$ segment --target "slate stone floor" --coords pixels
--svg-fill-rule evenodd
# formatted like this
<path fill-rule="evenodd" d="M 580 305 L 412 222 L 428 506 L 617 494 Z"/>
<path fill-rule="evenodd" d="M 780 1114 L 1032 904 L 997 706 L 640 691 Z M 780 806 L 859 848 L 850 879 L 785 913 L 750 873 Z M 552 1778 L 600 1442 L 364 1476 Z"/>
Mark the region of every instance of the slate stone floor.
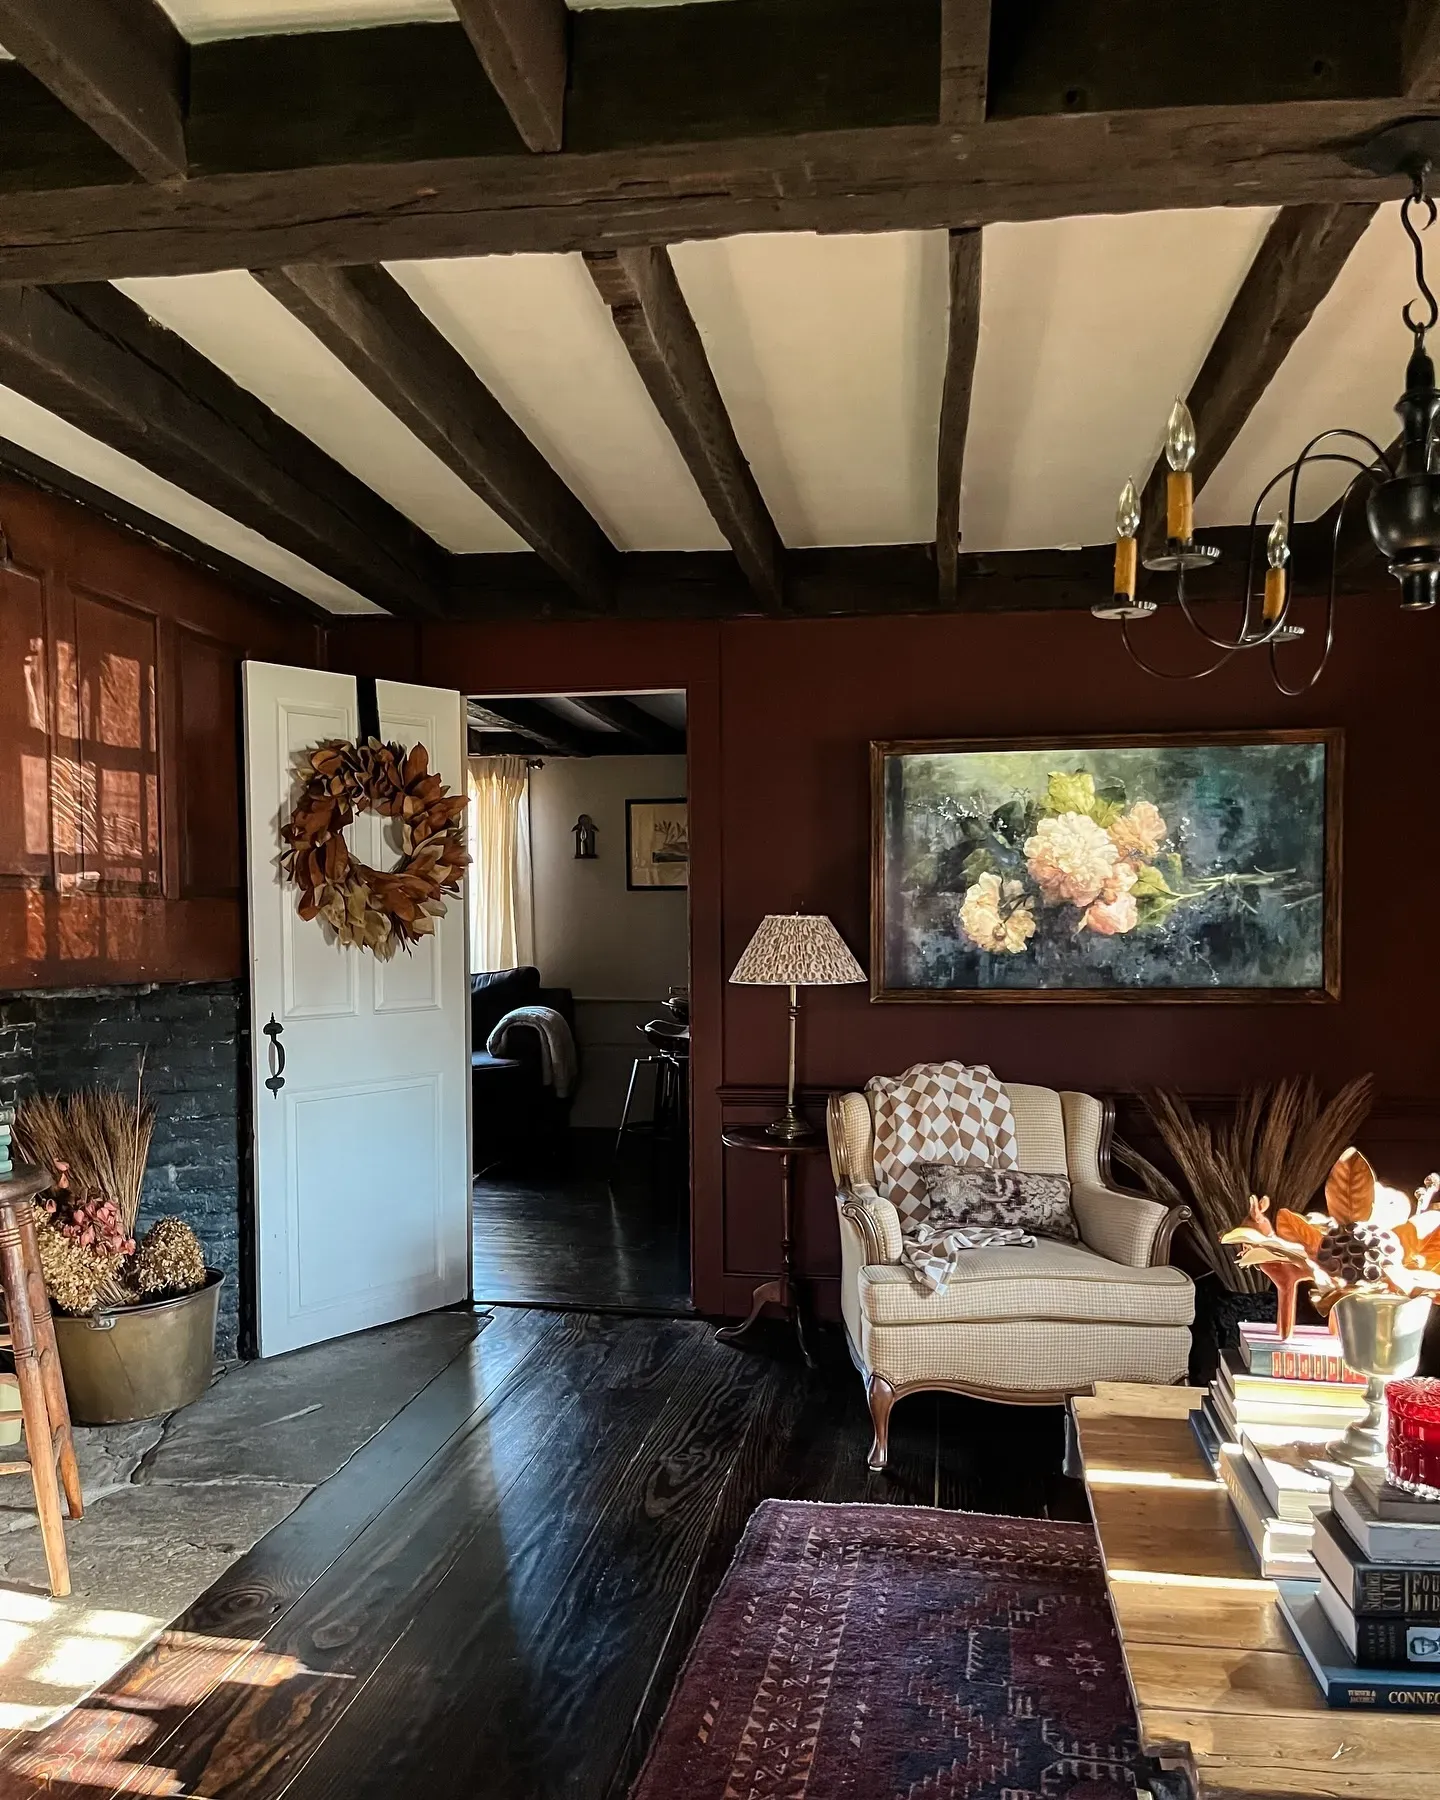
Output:
<path fill-rule="evenodd" d="M 165 1419 L 75 1431 L 86 1507 L 84 1519 L 65 1526 L 74 1591 L 64 1600 L 50 1598 L 30 1484 L 23 1474 L 0 1482 L 0 1731 L 42 1727 L 114 1673 L 430 1383 L 487 1322 L 484 1316 L 450 1310 L 265 1361 L 229 1365 L 199 1402 Z"/>

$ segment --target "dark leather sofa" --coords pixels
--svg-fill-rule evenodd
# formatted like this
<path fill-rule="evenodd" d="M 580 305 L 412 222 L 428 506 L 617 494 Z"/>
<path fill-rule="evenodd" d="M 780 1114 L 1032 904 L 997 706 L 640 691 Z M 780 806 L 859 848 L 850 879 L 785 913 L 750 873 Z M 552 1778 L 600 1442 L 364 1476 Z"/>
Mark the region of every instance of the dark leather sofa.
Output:
<path fill-rule="evenodd" d="M 484 1048 L 492 1030 L 507 1013 L 520 1006 L 543 1005 L 559 1013 L 574 1032 L 575 1018 L 572 990 L 542 987 L 537 967 L 523 966 L 516 969 L 471 975 L 472 1167 L 477 1173 L 511 1161 L 529 1168 L 563 1159 L 571 1098 L 560 1099 L 543 1083 L 538 1040 L 533 1032 L 512 1033 L 510 1054 L 495 1058 Z"/>

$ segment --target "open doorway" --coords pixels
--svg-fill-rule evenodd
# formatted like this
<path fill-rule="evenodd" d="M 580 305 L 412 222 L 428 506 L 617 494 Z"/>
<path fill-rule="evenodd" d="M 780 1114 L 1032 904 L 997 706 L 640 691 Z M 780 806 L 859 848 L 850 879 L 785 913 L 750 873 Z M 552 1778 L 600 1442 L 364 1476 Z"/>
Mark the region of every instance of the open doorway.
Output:
<path fill-rule="evenodd" d="M 473 1286 L 476 1301 L 673 1312 L 690 1308 L 689 945 L 686 705 L 684 692 L 474 696 L 468 703 L 472 836 L 471 919 Z"/>

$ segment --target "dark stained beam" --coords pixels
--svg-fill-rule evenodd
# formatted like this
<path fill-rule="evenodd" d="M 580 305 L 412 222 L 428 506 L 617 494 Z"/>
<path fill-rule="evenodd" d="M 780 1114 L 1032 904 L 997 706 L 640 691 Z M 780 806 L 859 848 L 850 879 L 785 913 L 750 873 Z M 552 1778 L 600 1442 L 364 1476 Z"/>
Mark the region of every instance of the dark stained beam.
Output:
<path fill-rule="evenodd" d="M 1293 345 L 1340 274 L 1375 210 L 1374 206 L 1311 204 L 1284 208 L 1274 220 L 1186 399 L 1195 422 L 1198 445 L 1193 471 L 1195 493 L 1200 494 Z M 1142 534 L 1145 547 L 1155 546 L 1164 538 L 1166 461 L 1162 453 L 1146 483 L 1142 499 Z"/>
<path fill-rule="evenodd" d="M 1068 551 L 1022 551 L 960 556 L 955 600 L 943 603 L 937 592 L 932 545 L 914 545 L 793 550 L 788 555 L 787 617 L 839 617 L 1084 610 L 1107 592 L 1113 576 L 1113 544 Z M 726 552 L 626 552 L 618 557 L 615 616 L 635 620 L 724 619 L 761 616 L 754 596 Z M 453 620 L 558 622 L 586 617 L 564 586 L 534 556 L 462 555 L 451 558 L 446 615 Z M 1196 579 L 1194 595 L 1222 599 L 1237 599 L 1244 585 L 1248 530 L 1226 528 L 1204 534 L 1223 551 L 1217 568 Z M 1297 567 L 1312 572 L 1320 568 L 1319 526 L 1300 526 L 1295 539 Z M 1344 592 L 1374 591 L 1374 566 L 1359 566 L 1340 583 Z M 1317 591 L 1316 580 L 1306 574 L 1304 593 Z M 1096 632 L 1117 628 L 1096 623 Z M 514 702 L 484 702 L 509 708 Z"/>
<path fill-rule="evenodd" d="M 187 166 L 184 125 L 187 54 L 184 40 L 157 0 L 0 0 L 0 43 L 70 111 L 151 183 L 185 175 Z"/>
<path fill-rule="evenodd" d="M 600 527 L 459 354 L 391 275 L 380 267 L 326 268 L 311 266 L 255 271 L 255 278 L 310 330 L 399 419 L 502 518 L 581 596 L 598 609 L 606 605 L 612 548 Z"/>
<path fill-rule="evenodd" d="M 375 162 L 194 178 L 177 188 L 93 187 L 0 196 L 0 281 L 48 282 L 310 263 L 330 264 L 491 253 L 596 251 L 761 231 L 868 231 L 973 227 L 996 221 L 1220 205 L 1373 202 L 1398 195 L 1404 185 L 1352 166 L 1345 151 L 1414 113 L 1414 103 L 1394 98 L 996 120 L 979 127 L 902 126 L 547 156 L 486 156 L 426 162 Z"/>
<path fill-rule="evenodd" d="M 952 232 L 949 237 L 949 310 L 948 345 L 939 426 L 937 483 L 936 559 L 940 597 L 953 601 L 956 592 L 959 546 L 961 537 L 960 494 L 979 332 L 982 266 L 982 234 L 978 231 Z"/>
<path fill-rule="evenodd" d="M 1405 94 L 1416 102 L 1440 102 L 1440 4 L 1435 0 L 1408 0 L 1402 44 L 1402 80 Z"/>
<path fill-rule="evenodd" d="M 471 718 L 502 726 L 542 749 L 558 754 L 573 755 L 589 755 L 601 752 L 607 742 L 604 734 L 587 732 L 554 712 L 541 701 L 527 698 L 492 698 L 488 696 L 468 702 Z"/>
<path fill-rule="evenodd" d="M 528 149 L 553 153 L 561 148 L 567 69 L 567 8 L 563 0 L 454 0 L 455 8 L 479 56 L 489 80 L 502 99 Z"/>
<path fill-rule="evenodd" d="M 472 757 L 483 756 L 518 755 L 533 759 L 537 753 L 537 747 L 533 740 L 509 732 L 487 729 L 481 730 L 472 723 L 468 726 L 467 739 L 468 755 Z"/>
<path fill-rule="evenodd" d="M 941 79 L 939 111 L 941 125 L 971 125 L 983 122 L 986 116 L 991 17 L 991 0 L 941 0 Z"/>
<path fill-rule="evenodd" d="M 648 754 L 682 754 L 686 744 L 686 733 L 668 724 L 624 696 L 570 696 L 571 703 L 605 725 L 612 726 L 628 745 Z"/>
<path fill-rule="evenodd" d="M 44 459 L 11 440 L 0 438 L 0 479 L 12 480 L 83 508 L 134 537 L 165 550 L 228 581 L 235 588 L 320 624 L 337 617 L 294 589 L 153 514 Z"/>
<path fill-rule="evenodd" d="M 784 602 L 784 548 L 733 429 L 692 316 L 682 294 L 667 251 L 661 245 L 609 254 L 587 254 L 586 264 L 645 385 L 720 530 L 732 548 L 748 582 L 766 607 L 779 608 Z"/>
<path fill-rule="evenodd" d="M 0 381 L 390 610 L 411 615 L 439 612 L 446 564 L 436 544 L 388 504 L 174 334 L 155 324 L 138 306 L 107 284 L 59 289 L 0 287 Z"/>

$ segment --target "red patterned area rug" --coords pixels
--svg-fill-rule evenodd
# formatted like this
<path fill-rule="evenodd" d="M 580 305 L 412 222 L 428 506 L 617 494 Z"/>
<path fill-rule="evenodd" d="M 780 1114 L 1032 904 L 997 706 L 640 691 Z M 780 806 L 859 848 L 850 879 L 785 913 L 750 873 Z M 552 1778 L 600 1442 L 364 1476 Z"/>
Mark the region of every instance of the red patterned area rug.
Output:
<path fill-rule="evenodd" d="M 1135 1729 L 1119 1648 L 1113 1631 L 1094 1534 L 1087 1526 L 916 1508 L 766 1501 L 751 1518 L 736 1557 L 709 1610 L 631 1800 L 1070 1800 L 1132 1800 Z"/>

